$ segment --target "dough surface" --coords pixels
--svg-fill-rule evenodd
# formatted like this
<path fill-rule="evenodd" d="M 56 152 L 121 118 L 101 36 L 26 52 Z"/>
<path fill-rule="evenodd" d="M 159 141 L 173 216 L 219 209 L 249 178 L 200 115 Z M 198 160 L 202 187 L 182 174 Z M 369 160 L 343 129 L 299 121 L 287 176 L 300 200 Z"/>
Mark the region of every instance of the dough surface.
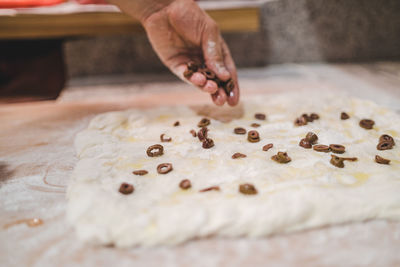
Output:
<path fill-rule="evenodd" d="M 215 146 L 204 150 L 200 141 L 188 132 L 192 129 L 198 130 L 197 124 L 202 117 L 189 107 L 167 107 L 145 110 L 131 110 L 101 114 L 92 120 L 87 129 L 78 134 L 75 141 L 75 147 L 79 160 L 72 175 L 68 190 L 67 218 L 76 230 L 79 238 L 84 241 L 99 244 L 113 244 L 119 247 L 138 245 L 145 246 L 180 243 L 194 238 L 211 236 L 234 237 L 242 236 L 261 237 L 276 233 L 289 232 L 335 224 L 373 219 L 400 219 L 400 116 L 371 102 L 339 95 L 312 95 L 283 94 L 275 96 L 261 96 L 245 100 L 243 104 L 244 115 L 227 123 L 212 119 L 209 127 L 209 137 L 214 140 Z M 338 156 L 359 158 L 356 162 L 345 161 L 345 168 L 338 168 L 330 164 L 331 153 L 323 153 L 300 147 L 299 142 L 310 130 L 318 135 L 318 144 L 343 144 L 347 152 Z M 259 131 L 261 140 L 257 143 L 247 142 L 247 135 L 237 135 L 232 132 L 236 126 Z M 379 151 L 375 148 L 381 134 L 388 134 L 394 137 L 396 144 L 391 150 Z M 294 120 L 302 114 L 313 112 L 319 114 L 320 119 L 299 127 L 294 126 Z M 148 157 L 145 150 L 153 144 L 163 144 L 164 155 L 157 157 Z M 270 158 L 279 151 L 286 151 L 293 161 L 281 165 Z M 242 195 L 238 190 L 239 184 L 250 183 L 256 187 L 258 195 Z M 156 168 L 161 163 L 173 163 L 173 171 L 167 174 L 158 174 Z M 135 189 L 132 194 L 126 195 L 119 193 L 119 186 L 124 182 L 132 184 Z M 376 123 L 372 130 L 362 129 L 358 122 L 365 118 L 373 119 Z M 377 164 L 374 160 L 376 154 L 391 159 L 390 165 Z M 189 179 L 193 187 L 183 191 L 178 184 L 184 179 Z M 132 171 L 141 169 L 148 170 L 148 174 L 143 176 L 133 175 Z M 254 113 L 265 113 L 267 117 L 265 121 L 254 119 Z M 220 186 L 220 191 L 198 192 L 210 186 Z M 160 142 L 160 137 L 163 133 L 172 138 L 172 142 Z M 245 158 L 231 159 L 235 152 L 246 154 Z M 349 120 L 340 120 L 340 114 L 344 111 L 350 115 Z M 274 147 L 264 152 L 261 147 L 272 142 Z M 260 123 L 260 128 L 251 127 L 251 123 Z M 181 126 L 173 127 L 174 121 L 179 121 Z"/>

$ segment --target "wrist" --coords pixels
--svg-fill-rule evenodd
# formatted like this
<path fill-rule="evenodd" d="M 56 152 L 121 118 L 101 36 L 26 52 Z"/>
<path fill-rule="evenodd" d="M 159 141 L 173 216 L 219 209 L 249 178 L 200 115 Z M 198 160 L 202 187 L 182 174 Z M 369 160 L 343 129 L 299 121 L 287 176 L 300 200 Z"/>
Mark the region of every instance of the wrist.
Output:
<path fill-rule="evenodd" d="M 151 1 L 145 0 L 140 0 L 137 2 L 140 2 L 140 6 L 138 11 L 138 15 L 140 15 L 136 18 L 143 24 L 147 18 L 148 18 L 152 15 L 168 7 L 172 3 L 178 1 L 176 0 L 149 0 Z"/>
<path fill-rule="evenodd" d="M 107 0 L 111 3 L 119 7 L 121 11 L 137 19 L 142 23 L 149 17 L 153 14 L 156 13 L 170 5 L 171 3 L 177 0 Z"/>

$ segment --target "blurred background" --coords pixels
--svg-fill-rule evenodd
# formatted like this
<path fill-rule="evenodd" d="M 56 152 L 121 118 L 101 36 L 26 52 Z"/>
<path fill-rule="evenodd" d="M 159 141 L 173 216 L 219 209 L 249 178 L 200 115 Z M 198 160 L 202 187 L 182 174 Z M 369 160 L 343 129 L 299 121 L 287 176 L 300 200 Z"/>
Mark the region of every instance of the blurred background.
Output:
<path fill-rule="evenodd" d="M 76 1 L 50 0 L 28 0 L 24 1 L 0 0 L 0 96 L 3 102 L 11 102 L 41 99 L 56 99 L 63 88 L 100 83 L 109 84 L 134 82 L 154 75 L 166 80 L 175 79 L 162 64 L 152 49 L 141 26 L 131 18 L 118 12 L 117 8 L 107 4 L 101 0 L 80 0 Z M 215 1 L 197 1 L 218 23 L 225 39 L 229 46 L 238 68 L 262 68 L 278 64 L 319 62 L 338 63 L 356 63 L 386 61 L 398 61 L 400 57 L 400 0 L 380 0 L 305 0 L 237 1 L 213 0 Z"/>

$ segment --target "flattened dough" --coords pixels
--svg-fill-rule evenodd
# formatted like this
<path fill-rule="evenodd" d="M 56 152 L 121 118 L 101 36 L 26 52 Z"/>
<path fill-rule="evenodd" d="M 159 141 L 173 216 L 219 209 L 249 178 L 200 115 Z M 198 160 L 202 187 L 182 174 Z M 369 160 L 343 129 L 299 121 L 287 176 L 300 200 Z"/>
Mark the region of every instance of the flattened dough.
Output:
<path fill-rule="evenodd" d="M 79 160 L 73 173 L 68 190 L 68 203 L 67 216 L 81 240 L 98 244 L 113 244 L 120 247 L 137 245 L 144 246 L 180 243 L 194 238 L 211 236 L 234 237 L 242 236 L 261 237 L 275 233 L 290 232 L 333 224 L 374 219 L 400 219 L 400 115 L 368 101 L 338 95 L 308 96 L 293 94 L 284 94 L 273 97 L 262 96 L 244 101 L 244 115 L 227 123 L 211 119 L 209 135 L 216 143 L 212 149 L 203 149 L 201 143 L 188 132 L 192 129 L 198 130 L 197 124 L 202 117 L 188 107 L 166 107 L 148 110 L 131 110 L 101 114 L 93 119 L 87 129 L 77 135 L 75 145 Z M 310 130 L 319 136 L 318 144 L 341 144 L 347 147 L 343 157 L 358 157 L 358 162 L 345 162 L 345 168 L 341 169 L 330 164 L 331 153 L 323 153 L 300 147 L 298 143 Z M 243 127 L 251 131 L 253 121 L 262 125 L 255 129 L 260 133 L 261 141 L 257 143 L 247 142 L 247 135 L 237 135 L 232 132 L 235 127 Z M 397 144 L 392 150 L 378 151 L 376 145 L 381 134 L 388 134 L 394 137 Z M 305 126 L 294 127 L 293 119 L 305 113 L 317 112 L 321 118 Z M 146 149 L 153 144 L 163 144 L 164 156 L 151 158 L 146 155 Z M 279 151 L 287 151 L 292 160 L 289 164 L 275 163 L 270 157 Z M 251 183 L 258 189 L 258 195 L 244 195 L 238 192 L 238 186 L 243 183 Z M 166 162 L 173 164 L 173 171 L 164 175 L 157 174 L 156 165 Z M 136 190 L 128 196 L 117 192 L 122 182 L 133 184 Z M 375 123 L 373 130 L 366 130 L 358 126 L 359 121 L 365 118 L 373 119 Z M 390 165 L 376 164 L 374 160 L 376 154 L 392 160 Z M 178 187 L 182 179 L 189 179 L 193 187 L 186 191 Z M 257 112 L 265 113 L 268 118 L 264 121 L 256 120 L 253 115 Z M 163 132 L 172 138 L 172 142 L 160 143 L 160 136 Z M 132 175 L 132 171 L 145 168 L 149 173 L 143 176 Z M 219 186 L 221 190 L 202 193 L 198 191 L 211 186 Z M 232 155 L 237 152 L 244 153 L 247 158 L 231 159 Z M 351 116 L 349 120 L 340 120 L 340 114 L 343 110 Z M 261 149 L 267 143 L 273 143 L 274 147 L 266 152 Z M 172 126 L 178 119 L 181 126 Z"/>

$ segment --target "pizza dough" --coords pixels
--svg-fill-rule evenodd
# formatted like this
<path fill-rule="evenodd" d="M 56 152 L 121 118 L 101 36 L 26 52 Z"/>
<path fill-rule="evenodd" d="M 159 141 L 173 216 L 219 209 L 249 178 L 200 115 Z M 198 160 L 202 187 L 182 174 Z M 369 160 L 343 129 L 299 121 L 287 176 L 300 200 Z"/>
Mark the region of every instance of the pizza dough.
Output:
<path fill-rule="evenodd" d="M 213 112 L 206 111 L 211 121 L 208 134 L 215 144 L 211 149 L 204 149 L 201 142 L 190 134 L 191 129 L 198 131 L 197 123 L 204 117 L 196 114 L 200 111 L 186 107 L 167 107 L 144 110 L 131 110 L 101 114 L 93 119 L 87 129 L 77 135 L 75 145 L 79 160 L 73 173 L 68 190 L 67 218 L 75 228 L 80 239 L 92 243 L 124 247 L 136 245 L 149 246 L 164 244 L 176 244 L 193 238 L 214 236 L 229 237 L 261 237 L 276 233 L 290 232 L 333 224 L 374 219 L 400 219 L 400 115 L 368 101 L 335 95 L 309 95 L 283 94 L 276 96 L 260 96 L 244 101 L 241 108 L 232 113 L 243 115 L 228 122 L 223 122 L 213 119 Z M 346 152 L 338 156 L 359 158 L 356 162 L 345 161 L 345 168 L 338 168 L 330 164 L 331 153 L 324 153 L 300 147 L 299 142 L 310 130 L 318 135 L 318 144 L 340 144 L 346 146 Z M 375 148 L 381 134 L 391 134 L 397 144 L 390 150 L 379 151 Z M 261 142 L 252 143 L 247 140 L 247 136 L 232 133 L 235 127 L 259 131 Z M 294 126 L 294 120 L 302 114 L 316 112 L 321 118 L 302 126 Z M 165 153 L 159 157 L 149 157 L 146 153 L 147 148 L 155 144 L 162 144 Z M 270 159 L 279 151 L 288 153 L 292 161 L 286 164 L 280 164 Z M 239 192 L 239 185 L 249 183 L 255 186 L 258 194 L 246 195 Z M 171 163 L 174 169 L 167 174 L 159 174 L 156 169 L 160 163 Z M 359 121 L 366 118 L 375 120 L 374 129 L 368 130 L 359 127 Z M 133 193 L 124 195 L 118 191 L 122 182 L 134 185 Z M 376 154 L 391 159 L 390 165 L 377 164 L 374 160 Z M 191 189 L 183 190 L 178 186 L 183 179 L 191 180 Z M 255 120 L 254 113 L 266 113 L 266 120 Z M 173 138 L 171 142 L 160 142 L 160 134 Z M 142 176 L 131 174 L 136 170 L 147 170 L 148 174 Z M 341 121 L 340 115 L 344 110 L 351 118 Z M 263 146 L 272 142 L 274 147 L 267 151 L 262 150 Z M 232 159 L 232 155 L 238 152 L 248 157 Z M 199 191 L 212 186 L 218 186 L 221 190 Z M 251 123 L 260 123 L 260 128 L 251 127 Z M 179 126 L 173 126 L 179 120 Z"/>

